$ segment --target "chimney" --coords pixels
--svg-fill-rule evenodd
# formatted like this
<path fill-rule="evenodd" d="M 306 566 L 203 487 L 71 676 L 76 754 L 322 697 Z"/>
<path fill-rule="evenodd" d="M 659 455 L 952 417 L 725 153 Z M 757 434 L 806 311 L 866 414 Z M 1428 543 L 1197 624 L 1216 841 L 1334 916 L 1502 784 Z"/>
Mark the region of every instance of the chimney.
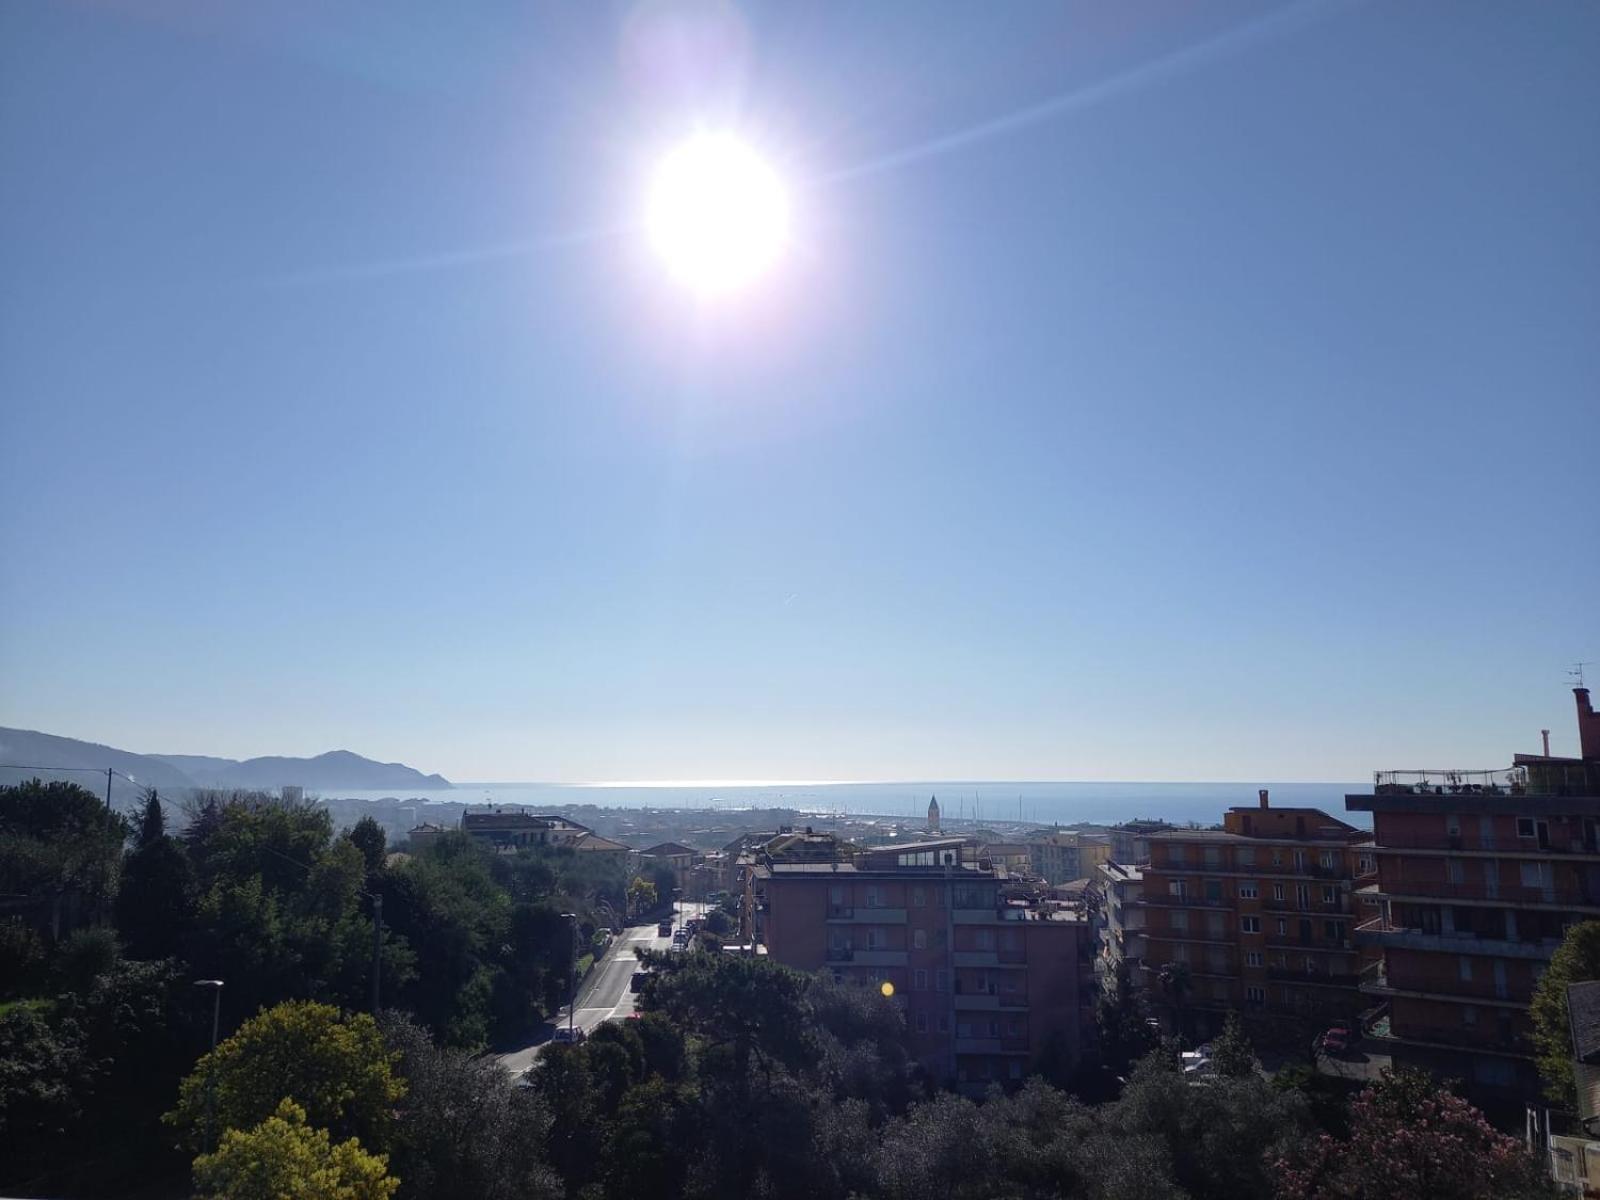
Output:
<path fill-rule="evenodd" d="M 1268 789 L 1259 789 L 1258 793 L 1259 807 L 1263 810 L 1269 809 L 1269 794 Z"/>
<path fill-rule="evenodd" d="M 1573 689 L 1578 713 L 1581 758 L 1587 760 L 1600 760 L 1600 713 L 1596 713 L 1591 705 L 1589 688 L 1580 686 Z"/>
<path fill-rule="evenodd" d="M 1547 729 L 1542 729 L 1541 733 L 1543 745 L 1543 757 L 1549 758 L 1550 754 L 1549 736 L 1551 732 Z"/>

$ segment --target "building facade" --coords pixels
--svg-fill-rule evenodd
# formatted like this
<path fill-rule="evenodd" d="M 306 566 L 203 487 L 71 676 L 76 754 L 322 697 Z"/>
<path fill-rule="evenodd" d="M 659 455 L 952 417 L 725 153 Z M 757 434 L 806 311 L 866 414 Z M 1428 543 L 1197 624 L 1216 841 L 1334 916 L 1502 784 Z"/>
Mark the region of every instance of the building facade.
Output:
<path fill-rule="evenodd" d="M 1389 1008 L 1380 1036 L 1396 1061 L 1465 1080 L 1470 1094 L 1483 1103 L 1537 1099 L 1541 1088 L 1532 1059 L 1528 1006 L 1539 979 L 1570 924 L 1600 917 L 1600 722 L 1586 688 L 1575 688 L 1581 753 L 1577 758 L 1517 754 L 1510 769 L 1491 771 L 1379 771 L 1372 793 L 1347 796 L 1348 809 L 1373 813 L 1377 880 L 1363 892 L 1372 914 L 1357 930 L 1358 938 L 1381 954 L 1363 984 L 1363 991 Z"/>
<path fill-rule="evenodd" d="M 963 860 L 961 838 L 861 850 L 852 862 L 763 862 L 753 870 L 752 883 L 765 943 L 773 959 L 806 972 L 826 970 L 840 981 L 881 989 L 886 983 L 904 1008 L 911 1050 L 933 1078 L 978 1092 L 993 1082 L 1020 1081 L 1046 1046 L 1076 1058 L 1080 1037 L 1081 968 L 1087 953 L 1086 926 L 1077 914 L 1050 906 L 1013 901 L 1005 895 L 1006 873 L 991 864 Z"/>
<path fill-rule="evenodd" d="M 1353 938 L 1358 913 L 1351 890 L 1370 860 L 1368 834 L 1316 808 L 1271 808 L 1267 791 L 1261 791 L 1257 808 L 1230 808 L 1221 830 L 1173 829 L 1149 833 L 1151 862 L 1142 872 L 1146 971 L 1152 975 L 1151 998 L 1161 998 L 1167 1015 L 1199 1037 L 1217 1031 L 1227 1010 L 1283 1021 L 1293 1018 L 1310 1025 L 1355 1018 L 1361 1010 L 1359 953 Z"/>
<path fill-rule="evenodd" d="M 1147 980 L 1144 968 L 1147 951 L 1145 936 L 1144 877 L 1140 867 L 1108 862 L 1099 866 L 1097 880 L 1101 901 L 1097 970 L 1104 977 L 1113 976 L 1119 965 L 1126 965 L 1130 987 L 1136 989 L 1146 986 Z"/>

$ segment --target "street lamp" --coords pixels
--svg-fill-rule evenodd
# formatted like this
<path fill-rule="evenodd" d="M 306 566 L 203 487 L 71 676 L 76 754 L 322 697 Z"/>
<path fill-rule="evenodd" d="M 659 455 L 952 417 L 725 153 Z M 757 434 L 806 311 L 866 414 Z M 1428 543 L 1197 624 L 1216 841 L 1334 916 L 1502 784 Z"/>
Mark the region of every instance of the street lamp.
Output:
<path fill-rule="evenodd" d="M 220 997 L 225 981 L 214 979 L 203 979 L 194 981 L 194 986 L 214 989 L 213 1023 L 212 1028 L 211 1049 L 215 1051 L 218 1041 L 219 1022 L 220 1012 Z"/>
<path fill-rule="evenodd" d="M 214 998 L 211 1047 L 213 1054 L 217 1047 L 219 1030 L 220 1002 L 224 981 L 219 979 L 203 979 L 194 981 L 194 986 L 213 989 Z M 215 1119 L 214 1115 L 215 1099 L 216 1064 L 213 1063 L 207 1075 L 207 1095 L 206 1138 L 208 1145 L 215 1149 Z"/>
<path fill-rule="evenodd" d="M 560 915 L 571 922 L 571 963 L 569 969 L 569 1044 L 573 1044 L 577 978 L 578 944 L 578 915 L 569 911 Z"/>

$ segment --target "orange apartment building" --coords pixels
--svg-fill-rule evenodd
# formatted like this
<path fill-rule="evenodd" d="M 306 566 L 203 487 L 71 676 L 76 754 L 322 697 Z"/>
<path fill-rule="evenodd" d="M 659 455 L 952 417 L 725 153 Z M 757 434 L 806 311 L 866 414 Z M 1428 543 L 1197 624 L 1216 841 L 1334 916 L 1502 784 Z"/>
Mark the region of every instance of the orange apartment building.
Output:
<path fill-rule="evenodd" d="M 1362 989 L 1389 1010 L 1377 1032 L 1396 1062 L 1461 1079 L 1480 1104 L 1537 1099 L 1541 1087 L 1530 1055 L 1528 1004 L 1542 972 L 1570 924 L 1600 917 L 1600 714 L 1594 713 L 1587 688 L 1575 688 L 1581 757 L 1565 758 L 1543 754 L 1517 754 L 1510 769 L 1491 771 L 1379 771 L 1372 794 L 1347 796 L 1348 809 L 1373 813 L 1377 881 L 1362 891 L 1377 910 L 1356 932 L 1359 940 L 1381 952 Z"/>
<path fill-rule="evenodd" d="M 963 838 L 950 838 L 889 847 L 863 848 L 849 861 L 787 862 L 767 858 L 752 869 L 750 879 L 762 937 L 773 959 L 806 972 L 830 971 L 836 980 L 880 988 L 887 982 L 903 1007 L 912 1051 L 932 1077 L 974 1091 L 1027 1076 L 1031 1061 L 1056 1039 L 1069 1056 L 1077 1054 L 1088 931 L 1075 912 L 1007 897 L 1005 871 L 986 859 L 963 861 Z"/>
<path fill-rule="evenodd" d="M 1174 1016 L 1179 1008 L 1155 981 L 1169 963 L 1187 967 L 1188 990 L 1180 999 L 1200 1037 L 1217 1032 L 1227 1011 L 1319 1021 L 1354 1018 L 1360 1010 L 1360 962 L 1353 929 L 1359 918 L 1352 896 L 1353 882 L 1370 868 L 1369 834 L 1315 808 L 1272 808 L 1263 789 L 1257 807 L 1231 807 L 1221 830 L 1169 829 L 1149 833 L 1150 864 L 1143 869 L 1142 897 L 1135 903 L 1144 909 L 1144 950 L 1150 997 Z"/>

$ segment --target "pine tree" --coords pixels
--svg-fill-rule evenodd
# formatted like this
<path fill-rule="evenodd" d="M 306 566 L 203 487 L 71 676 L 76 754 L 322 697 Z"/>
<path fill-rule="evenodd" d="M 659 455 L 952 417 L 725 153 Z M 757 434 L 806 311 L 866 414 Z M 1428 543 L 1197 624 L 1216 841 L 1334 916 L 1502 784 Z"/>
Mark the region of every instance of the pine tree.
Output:
<path fill-rule="evenodd" d="M 163 807 L 156 789 L 152 788 L 146 791 L 145 800 L 136 840 L 137 847 L 143 849 L 162 839 L 165 834 L 165 825 Z"/>
<path fill-rule="evenodd" d="M 1242 1026 L 1237 1013 L 1229 1011 L 1222 1034 L 1214 1041 L 1211 1060 L 1215 1072 L 1220 1075 L 1242 1078 L 1252 1075 L 1255 1069 L 1255 1055 L 1251 1043 Z"/>

